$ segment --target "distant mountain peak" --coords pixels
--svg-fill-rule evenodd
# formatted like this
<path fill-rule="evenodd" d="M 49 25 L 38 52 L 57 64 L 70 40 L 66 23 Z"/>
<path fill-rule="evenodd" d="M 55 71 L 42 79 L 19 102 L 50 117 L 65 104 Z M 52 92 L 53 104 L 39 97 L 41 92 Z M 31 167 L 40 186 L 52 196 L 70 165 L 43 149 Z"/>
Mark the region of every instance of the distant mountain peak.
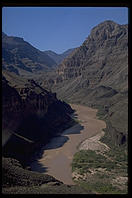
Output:
<path fill-rule="evenodd" d="M 117 25 L 117 23 L 111 20 L 106 20 L 100 23 L 101 24 L 105 25 L 106 24 L 110 24 Z"/>
<path fill-rule="evenodd" d="M 2 35 L 6 35 L 7 36 L 3 31 L 2 34 Z"/>
<path fill-rule="evenodd" d="M 29 43 L 25 41 L 24 40 L 23 38 L 11 36 L 7 36 L 3 31 L 2 34 L 2 65 L 3 69 L 19 74 L 24 72 L 28 72 L 32 73 L 43 70 L 45 71 L 48 70 L 56 65 L 56 62 L 50 57 L 45 53 L 39 50 L 34 47 Z"/>
<path fill-rule="evenodd" d="M 107 30 L 111 32 L 116 29 L 118 28 L 118 30 L 121 26 L 125 26 L 126 25 L 121 25 L 115 22 L 110 20 L 106 20 L 106 21 L 100 23 L 94 27 L 91 31 L 91 33 L 92 33 L 97 30 L 102 31 L 103 30 Z"/>
<path fill-rule="evenodd" d="M 19 41 L 17 42 L 22 41 L 23 41 L 25 40 L 21 37 L 13 36 L 9 36 L 3 32 L 2 33 L 2 37 L 5 37 L 9 39 L 13 39 L 15 41 Z"/>
<path fill-rule="evenodd" d="M 50 57 L 57 63 L 55 64 L 60 64 L 66 57 L 70 55 L 75 48 L 70 48 L 72 49 L 69 49 L 64 52 L 60 54 L 58 54 L 55 52 L 51 50 L 44 51 L 44 53 L 45 53 Z"/>
<path fill-rule="evenodd" d="M 7 33 L 6 35 L 3 31 L 2 34 L 2 38 L 5 37 L 7 37 Z"/>

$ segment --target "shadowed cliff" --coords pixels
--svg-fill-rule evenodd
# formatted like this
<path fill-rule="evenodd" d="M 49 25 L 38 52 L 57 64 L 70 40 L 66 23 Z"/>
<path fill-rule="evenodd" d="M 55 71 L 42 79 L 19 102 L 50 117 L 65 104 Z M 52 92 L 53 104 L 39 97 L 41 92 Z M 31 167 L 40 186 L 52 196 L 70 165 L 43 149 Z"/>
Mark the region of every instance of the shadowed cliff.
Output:
<path fill-rule="evenodd" d="M 3 152 L 4 156 L 13 157 L 20 160 L 23 164 L 31 157 L 31 153 L 33 153 L 36 148 L 43 144 L 47 143 L 51 137 L 53 137 L 59 133 L 69 125 L 72 120 L 70 116 L 69 116 L 73 111 L 69 105 L 57 99 L 55 94 L 47 91 L 41 87 L 33 80 L 23 80 L 20 84 L 12 85 L 15 81 L 15 76 L 12 78 L 5 74 L 6 78 L 3 75 L 2 82 L 2 130 L 3 148 Z M 5 79 L 7 78 L 10 82 Z"/>

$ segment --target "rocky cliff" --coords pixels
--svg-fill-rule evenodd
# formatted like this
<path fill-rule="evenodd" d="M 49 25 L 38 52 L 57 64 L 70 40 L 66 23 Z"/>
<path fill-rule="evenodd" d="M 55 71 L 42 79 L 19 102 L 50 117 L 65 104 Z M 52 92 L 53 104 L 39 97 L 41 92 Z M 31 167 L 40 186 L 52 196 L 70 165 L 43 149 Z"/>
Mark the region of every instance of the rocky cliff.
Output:
<path fill-rule="evenodd" d="M 47 143 L 50 138 L 61 132 L 66 125 L 71 121 L 69 114 L 73 112 L 73 111 L 69 105 L 61 101 L 56 98 L 56 94 L 47 91 L 41 87 L 33 80 L 29 80 L 23 79 L 20 81 L 21 77 L 17 78 L 14 74 L 13 78 L 11 74 L 4 73 L 5 77 L 3 75 L 2 82 L 2 128 L 3 152 L 4 156 L 13 157 L 19 159 L 23 163 L 27 161 L 30 156 L 34 151 L 38 145 Z"/>
<path fill-rule="evenodd" d="M 101 109 L 102 111 L 98 113 L 103 115 L 107 121 L 107 125 L 109 129 L 109 133 L 110 139 L 112 139 L 114 143 L 119 145 L 127 139 L 128 123 L 128 111 L 127 113 L 128 105 L 128 50 L 128 25 L 120 25 L 112 21 L 105 21 L 92 29 L 90 34 L 81 46 L 77 48 L 60 64 L 56 70 L 56 77 L 55 74 L 52 78 L 50 85 L 55 92 L 57 92 L 58 97 L 70 102 L 83 104 Z"/>
<path fill-rule="evenodd" d="M 30 168 L 30 161 L 33 155 L 37 150 L 37 148 L 40 153 L 40 146 L 45 144 L 54 136 L 61 132 L 71 124 L 72 120 L 70 116 L 69 116 L 73 111 L 69 105 L 57 99 L 56 94 L 47 91 L 41 87 L 33 80 L 27 80 L 11 74 L 10 72 L 4 71 L 2 78 L 2 142 L 3 146 L 2 151 L 2 193 L 5 194 L 73 194 L 92 193 L 88 190 L 85 190 L 78 186 L 71 186 L 64 184 L 53 177 L 52 176 L 31 171 Z"/>
<path fill-rule="evenodd" d="M 104 81 L 108 81 L 112 80 L 112 82 L 109 82 L 109 85 L 113 84 L 112 74 L 116 74 L 121 71 L 125 75 L 123 80 L 128 77 L 127 76 L 127 67 L 128 45 L 128 26 L 126 25 L 119 25 L 111 21 L 104 21 L 106 22 L 100 24 L 94 28 L 92 29 L 91 33 L 82 45 L 73 52 L 68 58 L 64 60 L 62 64 L 58 67 L 57 72 L 60 78 L 61 76 L 62 80 L 64 80 L 72 78 L 76 78 L 79 76 L 83 76 L 85 80 L 87 76 L 87 79 L 86 86 L 92 87 L 97 85 L 101 82 Z M 124 69 L 123 71 L 120 69 Z M 117 84 L 116 81 L 115 84 Z"/>

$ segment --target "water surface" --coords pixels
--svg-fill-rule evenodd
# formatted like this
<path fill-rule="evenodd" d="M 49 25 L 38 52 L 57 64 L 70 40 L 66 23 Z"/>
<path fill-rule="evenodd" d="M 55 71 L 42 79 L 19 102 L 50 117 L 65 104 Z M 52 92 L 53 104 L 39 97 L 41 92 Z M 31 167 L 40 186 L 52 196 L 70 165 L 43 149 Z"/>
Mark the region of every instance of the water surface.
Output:
<path fill-rule="evenodd" d="M 106 126 L 105 122 L 101 120 L 98 120 L 96 116 L 97 110 L 98 109 L 94 109 L 85 106 L 72 104 L 71 107 L 76 111 L 74 115 L 75 118 L 79 120 L 79 123 L 70 128 L 65 130 L 62 134 L 63 135 L 54 138 L 45 146 L 43 148 L 43 154 L 41 158 L 41 159 L 35 161 L 31 164 L 31 168 L 34 172 L 35 171 L 43 173 L 46 173 L 53 176 L 57 179 L 61 181 L 66 184 L 73 185 L 74 183 L 72 179 L 72 174 L 71 165 L 73 157 L 73 156 L 77 151 L 77 147 L 80 143 L 86 139 L 91 137 L 101 132 L 103 128 L 107 127 Z"/>

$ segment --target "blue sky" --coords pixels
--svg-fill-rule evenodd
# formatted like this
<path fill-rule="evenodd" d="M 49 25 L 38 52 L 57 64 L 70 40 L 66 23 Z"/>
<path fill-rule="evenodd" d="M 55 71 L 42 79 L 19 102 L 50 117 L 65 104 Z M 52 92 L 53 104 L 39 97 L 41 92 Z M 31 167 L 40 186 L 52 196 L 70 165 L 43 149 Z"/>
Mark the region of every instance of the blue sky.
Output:
<path fill-rule="evenodd" d="M 128 24 L 128 8 L 124 7 L 81 7 L 2 7 L 2 31 L 10 36 L 16 36 L 24 38 L 24 40 L 28 42 L 38 49 L 43 51 L 47 50 L 51 50 L 57 53 L 61 53 L 67 50 L 67 49 L 80 46 L 88 36 L 92 28 L 102 22 L 106 20 L 112 20 L 120 24 Z"/>

